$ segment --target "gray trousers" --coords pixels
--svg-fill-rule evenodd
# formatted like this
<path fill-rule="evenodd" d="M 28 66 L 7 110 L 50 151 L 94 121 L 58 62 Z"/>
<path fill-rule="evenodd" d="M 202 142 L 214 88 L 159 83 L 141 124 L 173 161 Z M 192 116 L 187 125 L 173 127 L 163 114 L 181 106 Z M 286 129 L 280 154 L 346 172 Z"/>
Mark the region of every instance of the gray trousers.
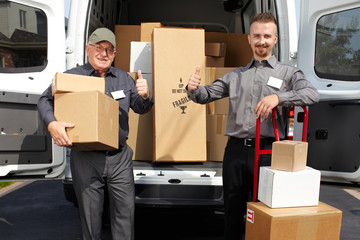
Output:
<path fill-rule="evenodd" d="M 101 239 L 102 220 L 104 197 L 104 191 L 106 187 L 109 195 L 109 204 L 112 240 L 130 240 L 134 239 L 134 219 L 135 191 L 132 162 L 133 151 L 127 144 L 120 152 L 112 156 L 108 156 L 103 152 L 94 151 L 90 152 L 71 151 L 71 169 L 74 187 L 78 203 L 81 222 L 83 239 L 86 240 L 97 240 Z"/>

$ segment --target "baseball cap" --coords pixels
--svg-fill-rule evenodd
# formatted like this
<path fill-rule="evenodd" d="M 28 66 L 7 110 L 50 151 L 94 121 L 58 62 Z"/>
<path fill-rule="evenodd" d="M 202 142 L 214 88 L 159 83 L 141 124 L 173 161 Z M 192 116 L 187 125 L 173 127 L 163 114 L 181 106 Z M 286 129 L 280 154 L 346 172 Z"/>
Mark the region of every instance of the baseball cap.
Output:
<path fill-rule="evenodd" d="M 98 28 L 90 35 L 89 40 L 90 41 L 94 43 L 98 43 L 102 41 L 107 41 L 109 42 L 114 46 L 112 47 L 116 48 L 116 42 L 114 33 L 110 30 L 106 28 Z"/>

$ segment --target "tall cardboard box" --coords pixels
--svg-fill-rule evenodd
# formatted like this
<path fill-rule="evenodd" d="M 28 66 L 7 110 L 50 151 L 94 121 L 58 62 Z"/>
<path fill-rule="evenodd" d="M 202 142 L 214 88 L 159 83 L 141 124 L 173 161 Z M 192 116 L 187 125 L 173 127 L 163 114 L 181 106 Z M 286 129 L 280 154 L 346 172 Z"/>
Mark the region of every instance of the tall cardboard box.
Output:
<path fill-rule="evenodd" d="M 143 42 L 152 42 L 153 29 L 156 28 L 162 27 L 163 25 L 159 22 L 142 22 L 141 24 L 141 28 L 140 41 Z"/>
<path fill-rule="evenodd" d="M 262 166 L 264 167 L 260 167 L 258 191 L 258 199 L 269 207 L 276 208 L 310 206 L 315 206 L 318 204 L 319 198 L 321 174 L 319 170 L 316 170 L 309 167 L 301 171 L 293 172 L 274 170 L 269 167 Z"/>
<path fill-rule="evenodd" d="M 185 87 L 191 74 L 195 73 L 196 67 L 200 65 L 200 74 L 204 80 L 205 76 L 204 29 L 168 28 L 154 28 L 153 37 L 153 63 L 154 69 L 153 73 L 154 105 L 154 161 L 158 162 L 201 162 L 206 161 L 206 110 L 205 105 L 197 104 L 193 102 L 188 98 Z"/>
<path fill-rule="evenodd" d="M 56 73 L 52 81 L 52 94 L 53 96 L 57 93 L 73 92 L 88 91 L 96 90 L 101 92 L 104 93 L 105 91 L 105 79 L 100 77 L 98 77 L 79 75 L 66 73 L 62 73 L 58 72 L 59 73 Z"/>
<path fill-rule="evenodd" d="M 284 140 L 282 141 L 277 141 L 272 144 L 271 168 L 275 170 L 292 171 L 297 171 L 305 169 L 307 164 L 307 160 L 308 144 L 307 142 L 297 141 Z"/>
<path fill-rule="evenodd" d="M 72 149 L 80 151 L 105 150 L 113 150 L 118 148 L 118 138 L 119 116 L 119 106 L 117 101 L 98 91 L 89 91 L 85 92 L 65 93 L 55 94 L 54 113 L 56 120 L 75 124 L 75 128 L 67 128 L 67 133 L 70 140 L 73 144 Z"/>
<path fill-rule="evenodd" d="M 140 25 L 115 25 L 116 46 L 116 53 L 114 62 L 114 66 L 128 72 L 130 71 L 130 57 L 131 41 L 140 41 Z"/>
<path fill-rule="evenodd" d="M 335 208 L 319 201 L 319 206 L 310 207 L 288 208 L 274 209 L 270 208 L 261 202 L 248 202 L 247 207 L 246 229 L 245 238 L 247 240 L 339 240 L 340 235 L 342 212 Z"/>

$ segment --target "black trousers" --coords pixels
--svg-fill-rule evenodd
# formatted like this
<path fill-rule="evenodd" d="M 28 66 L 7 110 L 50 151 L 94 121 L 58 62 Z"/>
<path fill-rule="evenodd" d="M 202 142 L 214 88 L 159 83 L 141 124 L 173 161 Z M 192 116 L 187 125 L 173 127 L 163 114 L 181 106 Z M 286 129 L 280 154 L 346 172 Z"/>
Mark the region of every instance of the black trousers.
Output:
<path fill-rule="evenodd" d="M 252 195 L 254 170 L 255 148 L 254 146 L 245 146 L 243 140 L 232 137 L 230 137 L 225 150 L 223 162 L 223 184 L 224 196 L 225 218 L 225 240 L 241 240 L 245 232 L 245 223 L 244 218 L 246 211 L 246 206 L 247 202 L 252 201 Z M 269 166 L 271 163 L 271 155 L 260 155 L 259 162 L 259 166 Z M 272 149 L 271 141 L 265 141 L 260 143 L 260 149 Z"/>

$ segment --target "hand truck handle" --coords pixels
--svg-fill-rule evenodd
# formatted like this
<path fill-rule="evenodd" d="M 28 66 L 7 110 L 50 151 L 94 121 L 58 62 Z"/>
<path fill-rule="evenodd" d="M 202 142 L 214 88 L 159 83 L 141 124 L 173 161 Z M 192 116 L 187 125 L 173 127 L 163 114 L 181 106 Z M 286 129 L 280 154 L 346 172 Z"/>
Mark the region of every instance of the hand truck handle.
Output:
<path fill-rule="evenodd" d="M 253 202 L 256 202 L 257 196 L 258 175 L 259 163 L 259 155 L 262 154 L 271 154 L 273 150 L 260 150 L 260 126 L 261 122 L 259 116 L 256 121 L 256 126 L 255 147 L 255 154 L 254 169 L 254 173 L 253 194 Z M 302 136 L 302 141 L 306 142 L 307 133 L 308 117 L 308 111 L 306 106 L 302 106 L 304 113 L 304 118 Z M 276 141 L 280 141 L 279 133 L 276 121 L 276 111 L 277 107 L 272 110 L 272 122 L 274 131 L 275 139 Z"/>

